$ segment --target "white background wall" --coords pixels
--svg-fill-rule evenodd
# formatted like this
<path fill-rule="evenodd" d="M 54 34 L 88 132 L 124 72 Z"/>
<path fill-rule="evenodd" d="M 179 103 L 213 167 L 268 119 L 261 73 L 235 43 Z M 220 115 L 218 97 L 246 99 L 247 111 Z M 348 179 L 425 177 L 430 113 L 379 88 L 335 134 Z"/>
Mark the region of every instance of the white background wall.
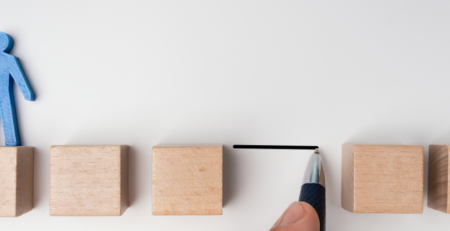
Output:
<path fill-rule="evenodd" d="M 265 0 L 191 1 L 114 1 L 0 0 L 0 30 L 14 37 L 16 44 L 11 54 L 20 58 L 37 97 L 35 102 L 25 101 L 15 86 L 15 93 L 23 144 L 36 147 L 35 180 L 35 209 L 19 218 L 0 218 L 1 230 L 69 231 L 74 230 L 155 230 L 168 231 L 191 230 L 268 230 L 290 203 L 298 198 L 299 190 L 309 151 L 232 150 L 231 144 L 291 144 L 320 145 L 325 161 L 327 188 L 327 230 L 449 230 L 450 216 L 427 208 L 425 199 L 423 214 L 404 215 L 386 214 L 352 214 L 340 208 L 341 148 L 342 143 L 425 145 L 425 179 L 427 179 L 428 144 L 450 144 L 450 1 L 269 1 Z M 49 151 L 50 145 L 66 145 L 127 144 L 131 146 L 130 169 L 130 199 L 132 204 L 122 217 L 49 217 Z M 225 145 L 224 162 L 224 210 L 222 216 L 151 216 L 151 147 L 157 144 L 188 144 L 192 143 L 221 143 Z"/>

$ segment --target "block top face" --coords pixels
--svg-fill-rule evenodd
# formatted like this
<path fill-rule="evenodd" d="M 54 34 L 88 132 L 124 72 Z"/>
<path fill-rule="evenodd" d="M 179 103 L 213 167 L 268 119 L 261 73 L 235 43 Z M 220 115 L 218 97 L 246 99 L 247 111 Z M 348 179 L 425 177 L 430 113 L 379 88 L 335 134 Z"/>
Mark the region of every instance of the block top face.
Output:
<path fill-rule="evenodd" d="M 121 162 L 122 148 L 127 146 L 52 146 L 50 153 L 50 214 L 53 216 L 98 216 L 121 215 Z"/>
<path fill-rule="evenodd" d="M 161 144 L 159 145 L 157 145 L 153 146 L 153 149 L 162 148 L 220 148 L 222 151 L 223 147 L 221 144 L 209 144 L 203 145 L 185 144 L 177 144 L 173 145 Z"/>
<path fill-rule="evenodd" d="M 354 145 L 354 212 L 385 213 L 422 213 L 423 207 L 423 146 L 368 145 Z"/>
<path fill-rule="evenodd" d="M 153 147 L 152 164 L 152 211 L 153 215 L 218 215 L 222 214 L 222 146 L 157 146 Z"/>

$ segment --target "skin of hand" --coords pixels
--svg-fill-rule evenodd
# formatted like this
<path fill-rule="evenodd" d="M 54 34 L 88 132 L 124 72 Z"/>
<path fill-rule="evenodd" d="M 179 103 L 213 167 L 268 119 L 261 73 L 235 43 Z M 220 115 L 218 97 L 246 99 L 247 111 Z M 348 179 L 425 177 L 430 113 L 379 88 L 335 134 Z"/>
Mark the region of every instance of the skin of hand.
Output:
<path fill-rule="evenodd" d="M 320 231 L 320 226 L 319 219 L 317 213 L 313 207 L 309 204 L 304 202 L 293 202 L 286 210 L 269 231 Z"/>

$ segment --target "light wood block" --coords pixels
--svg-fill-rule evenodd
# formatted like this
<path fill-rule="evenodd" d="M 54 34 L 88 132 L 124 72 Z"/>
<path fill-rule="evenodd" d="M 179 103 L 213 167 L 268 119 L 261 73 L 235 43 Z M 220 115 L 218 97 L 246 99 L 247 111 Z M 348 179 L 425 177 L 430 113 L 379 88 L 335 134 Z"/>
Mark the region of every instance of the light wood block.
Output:
<path fill-rule="evenodd" d="M 221 145 L 214 146 L 157 146 L 153 147 L 152 163 L 152 211 L 153 215 L 222 215 L 222 185 L 223 149 Z"/>
<path fill-rule="evenodd" d="M 17 147 L 0 147 L 0 217 L 14 217 L 19 216 L 33 209 L 34 168 L 34 147 L 27 147 L 19 146 Z"/>
<path fill-rule="evenodd" d="M 349 211 L 357 213 L 422 213 L 423 207 L 423 146 L 363 145 L 344 144 L 342 152 L 342 185 L 341 204 L 343 208 Z"/>
<path fill-rule="evenodd" d="M 445 213 L 450 213 L 450 189 L 449 178 L 450 174 L 449 161 L 449 145 L 429 145 L 429 164 L 428 187 L 428 207 Z"/>
<path fill-rule="evenodd" d="M 50 215 L 55 216 L 118 216 L 122 215 L 128 206 L 128 146 L 123 145 L 121 146 L 52 146 L 50 152 Z"/>

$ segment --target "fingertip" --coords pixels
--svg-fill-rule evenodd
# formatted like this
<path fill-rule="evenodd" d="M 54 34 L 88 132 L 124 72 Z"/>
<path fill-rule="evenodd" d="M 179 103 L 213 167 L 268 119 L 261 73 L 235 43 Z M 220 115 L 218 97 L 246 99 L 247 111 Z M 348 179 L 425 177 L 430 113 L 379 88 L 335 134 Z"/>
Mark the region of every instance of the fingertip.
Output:
<path fill-rule="evenodd" d="M 316 214 L 314 215 L 318 216 L 316 211 L 309 203 L 305 202 L 299 202 L 299 203 L 303 208 L 307 214 Z"/>
<path fill-rule="evenodd" d="M 300 202 L 292 202 L 288 207 L 279 219 L 277 223 L 273 226 L 288 226 L 293 224 L 297 222 L 302 219 L 305 215 L 306 212 L 303 206 Z"/>
<path fill-rule="evenodd" d="M 309 204 L 305 202 L 298 203 L 302 206 L 305 212 L 303 218 L 291 226 L 297 227 L 295 228 L 304 231 L 319 231 L 320 229 L 320 221 L 317 213 L 315 209 Z"/>

